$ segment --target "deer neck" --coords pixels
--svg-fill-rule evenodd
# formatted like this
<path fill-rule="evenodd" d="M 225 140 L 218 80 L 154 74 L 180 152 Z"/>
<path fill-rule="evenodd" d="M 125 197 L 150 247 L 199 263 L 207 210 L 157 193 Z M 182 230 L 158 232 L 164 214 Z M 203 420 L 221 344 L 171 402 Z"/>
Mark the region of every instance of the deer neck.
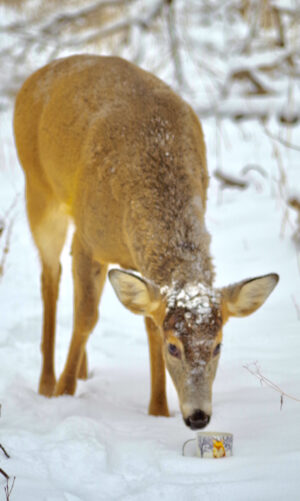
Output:
<path fill-rule="evenodd" d="M 137 224 L 134 229 L 134 236 L 131 240 L 131 249 L 137 269 L 144 277 L 149 279 L 161 287 L 165 285 L 169 286 L 172 284 L 201 283 L 207 286 L 212 286 L 214 274 L 211 257 L 209 252 L 210 236 L 206 229 L 203 219 L 197 210 L 193 215 L 190 211 L 188 222 L 184 216 L 178 218 L 169 225 L 161 216 L 156 219 L 154 211 L 151 219 L 147 221 L 147 225 Z"/>

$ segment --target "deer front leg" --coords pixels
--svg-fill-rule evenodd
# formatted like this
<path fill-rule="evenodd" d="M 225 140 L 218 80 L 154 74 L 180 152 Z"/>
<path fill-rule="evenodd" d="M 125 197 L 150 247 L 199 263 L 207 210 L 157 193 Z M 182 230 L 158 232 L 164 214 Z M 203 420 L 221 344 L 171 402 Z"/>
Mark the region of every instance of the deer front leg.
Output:
<path fill-rule="evenodd" d="M 39 385 L 39 393 L 45 396 L 51 397 L 53 393 L 56 383 L 54 365 L 54 353 L 55 331 L 56 306 L 58 295 L 59 282 L 61 271 L 59 262 L 55 265 L 49 266 L 43 262 L 42 281 L 42 295 L 44 307 L 43 333 L 42 340 L 42 370 Z"/>
<path fill-rule="evenodd" d="M 151 318 L 147 317 L 146 316 L 145 321 L 148 336 L 150 360 L 151 378 L 151 397 L 148 411 L 150 415 L 159 416 L 169 416 L 169 413 L 166 395 L 166 388 L 165 365 L 162 349 L 162 338 L 159 330 Z"/>
<path fill-rule="evenodd" d="M 88 338 L 98 319 L 98 306 L 105 280 L 107 271 L 107 266 L 94 261 L 90 252 L 84 248 L 75 233 L 72 247 L 73 263 L 74 297 L 74 322 L 73 333 L 66 364 L 63 372 L 57 384 L 55 391 L 56 396 L 65 394 L 74 395 L 76 388 L 77 378 L 82 375 L 86 368 L 86 354 L 85 349 Z"/>
<path fill-rule="evenodd" d="M 86 380 L 88 377 L 88 367 L 87 354 L 86 349 L 85 351 L 82 358 L 78 375 L 78 379 Z"/>

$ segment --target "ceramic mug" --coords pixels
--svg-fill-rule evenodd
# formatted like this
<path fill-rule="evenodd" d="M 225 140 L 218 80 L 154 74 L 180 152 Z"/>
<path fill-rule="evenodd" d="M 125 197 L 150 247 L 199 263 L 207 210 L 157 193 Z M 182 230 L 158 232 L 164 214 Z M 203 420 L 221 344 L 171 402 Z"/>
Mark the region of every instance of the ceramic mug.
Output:
<path fill-rule="evenodd" d="M 196 447 L 198 456 L 204 458 L 219 458 L 232 456 L 233 440 L 233 434 L 229 433 L 221 432 L 197 432 L 196 437 Z"/>

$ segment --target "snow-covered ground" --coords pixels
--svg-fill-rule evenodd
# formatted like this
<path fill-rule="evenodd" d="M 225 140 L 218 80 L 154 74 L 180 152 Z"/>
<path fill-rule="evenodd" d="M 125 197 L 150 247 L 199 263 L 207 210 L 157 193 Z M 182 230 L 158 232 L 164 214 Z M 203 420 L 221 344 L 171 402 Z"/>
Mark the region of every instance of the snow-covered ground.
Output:
<path fill-rule="evenodd" d="M 254 183 L 245 191 L 230 189 L 220 191 L 218 182 L 212 176 L 206 222 L 212 234 L 212 251 L 215 261 L 218 285 L 269 272 L 278 272 L 281 278 L 278 286 L 261 309 L 247 319 L 231 319 L 225 329 L 221 360 L 214 386 L 214 409 L 208 430 L 228 431 L 234 433 L 234 457 L 216 461 L 196 458 L 194 443 L 188 444 L 185 458 L 181 455 L 183 442 L 195 435 L 183 423 L 173 385 L 168 379 L 170 418 L 148 416 L 149 380 L 148 349 L 142 319 L 130 313 L 121 306 L 108 283 L 101 304 L 101 318 L 88 344 L 89 380 L 79 383 L 75 397 L 45 398 L 37 394 L 40 360 L 41 309 L 38 256 L 31 239 L 24 208 L 24 179 L 14 153 L 10 119 L 7 113 L 0 126 L 0 216 L 8 221 L 14 216 L 13 231 L 3 277 L 0 283 L 0 401 L 1 405 L 0 442 L 12 457 L 7 460 L 0 449 L 0 468 L 16 478 L 10 501 L 121 501 L 187 500 L 269 500 L 298 499 L 300 487 L 300 402 L 285 398 L 280 411 L 280 394 L 262 386 L 243 366 L 258 361 L 263 373 L 288 393 L 300 399 L 300 321 L 296 305 L 300 308 L 300 266 L 292 235 L 297 220 L 292 212 L 286 214 L 283 198 L 290 189 L 300 188 L 299 153 L 274 144 L 253 121 L 237 126 L 225 121 L 217 126 L 212 120 L 203 122 L 208 146 L 208 161 L 211 172 L 217 167 L 236 176 L 246 164 L 258 165 L 264 169 L 266 177 L 253 170 L 249 175 Z M 58 311 L 56 364 L 58 373 L 62 370 L 69 342 L 72 320 L 72 289 L 69 248 L 65 248 L 63 259 L 64 269 Z M 299 145 L 299 130 L 293 129 L 285 138 Z M 5 479 L 0 475 L 0 500 L 5 499 Z M 16 205 L 8 217 L 6 212 L 18 193 Z M 5 238 L 5 231 L 0 240 L 1 256 Z M 279 171 L 287 173 L 285 181 Z"/>

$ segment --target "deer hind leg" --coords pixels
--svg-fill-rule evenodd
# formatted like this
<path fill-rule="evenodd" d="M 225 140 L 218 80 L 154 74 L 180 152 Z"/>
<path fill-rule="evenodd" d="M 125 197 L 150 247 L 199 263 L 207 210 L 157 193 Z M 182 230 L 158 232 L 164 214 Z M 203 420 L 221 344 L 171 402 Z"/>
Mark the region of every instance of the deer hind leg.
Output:
<path fill-rule="evenodd" d="M 166 394 L 166 387 L 165 364 L 163 356 L 161 335 L 157 327 L 151 318 L 147 317 L 146 316 L 145 321 L 148 336 L 150 360 L 151 380 L 151 397 L 148 411 L 150 415 L 159 416 L 169 416 L 169 413 Z"/>
<path fill-rule="evenodd" d="M 54 362 L 55 336 L 56 310 L 59 288 L 59 284 L 61 272 L 60 256 L 65 240 L 68 224 L 68 217 L 55 200 L 51 191 L 46 185 L 35 185 L 33 189 L 27 182 L 26 190 L 27 208 L 28 216 L 34 240 L 38 248 L 42 266 L 41 283 L 43 306 L 43 326 L 41 350 L 42 352 L 42 367 L 39 385 L 39 393 L 46 396 L 52 396 L 56 384 Z"/>
<path fill-rule="evenodd" d="M 57 384 L 55 391 L 56 396 L 67 394 L 73 395 L 75 391 L 77 379 L 84 372 L 86 364 L 86 344 L 90 333 L 96 324 L 98 317 L 98 306 L 105 281 L 107 272 L 107 265 L 101 264 L 93 259 L 91 253 L 84 247 L 75 233 L 72 247 L 73 263 L 74 297 L 74 319 L 73 332 L 68 355 L 65 367 Z"/>

